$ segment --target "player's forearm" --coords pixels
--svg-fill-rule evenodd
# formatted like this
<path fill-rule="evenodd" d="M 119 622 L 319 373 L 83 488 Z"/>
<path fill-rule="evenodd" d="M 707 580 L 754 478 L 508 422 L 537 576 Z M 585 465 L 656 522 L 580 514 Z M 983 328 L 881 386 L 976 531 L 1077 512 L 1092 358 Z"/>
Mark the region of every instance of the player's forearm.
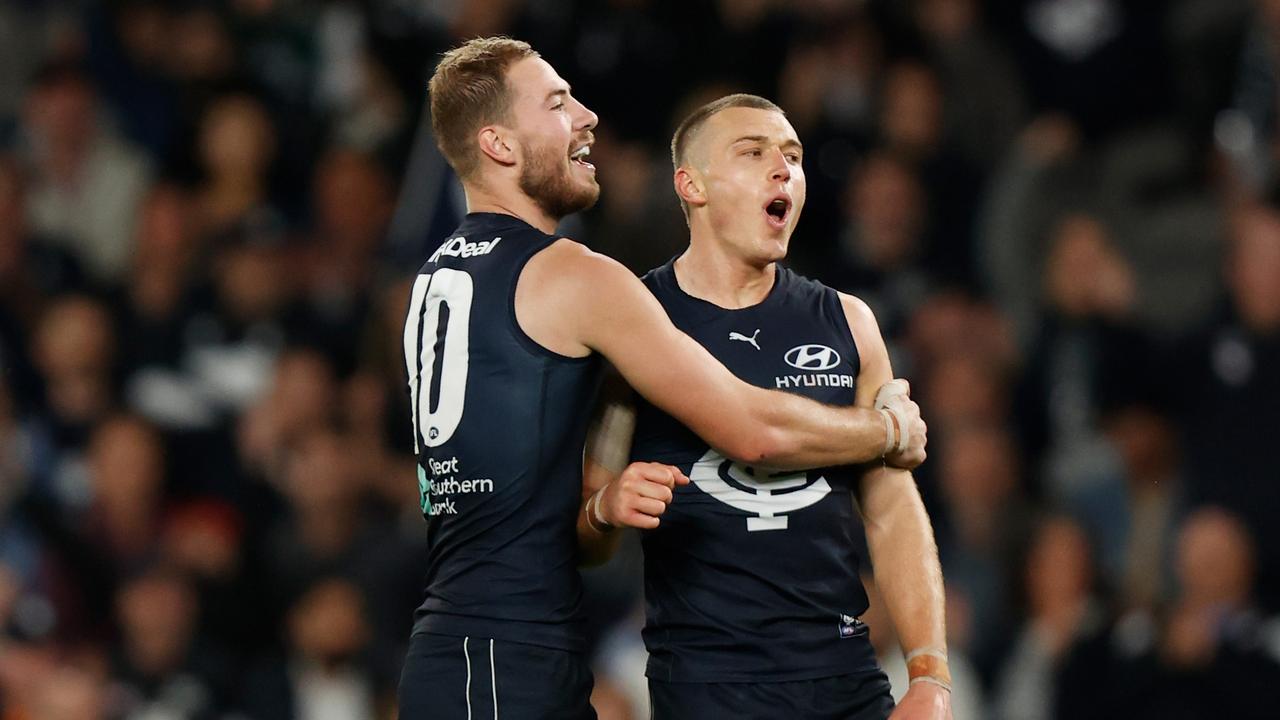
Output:
<path fill-rule="evenodd" d="M 883 468 L 870 471 L 881 475 L 871 480 L 882 485 L 870 492 L 875 495 L 864 498 L 863 508 L 867 539 L 877 585 L 896 628 L 904 654 L 927 648 L 945 652 L 945 597 L 937 550 L 930 522 L 911 475 L 906 471 Z"/>
<path fill-rule="evenodd" d="M 756 402 L 758 421 L 762 427 L 757 444 L 746 449 L 759 457 L 735 458 L 783 470 L 798 470 L 816 467 L 864 463 L 883 457 L 886 448 L 887 431 L 883 415 L 878 411 L 862 407 L 837 407 L 825 405 L 781 391 L 764 390 Z"/>
<path fill-rule="evenodd" d="M 587 515 L 585 503 L 579 512 L 577 526 L 578 565 L 588 567 L 604 564 L 612 557 L 618 546 L 621 533 L 614 529 L 602 532 L 592 527 Z"/>
<path fill-rule="evenodd" d="M 615 528 L 602 526 L 590 516 L 592 498 L 597 491 L 616 479 L 619 473 L 588 456 L 584 462 L 584 495 L 577 518 L 578 565 L 583 566 L 593 566 L 603 564 L 611 558 L 618 545 L 620 534 Z M 598 449 L 593 445 L 588 451 Z"/>

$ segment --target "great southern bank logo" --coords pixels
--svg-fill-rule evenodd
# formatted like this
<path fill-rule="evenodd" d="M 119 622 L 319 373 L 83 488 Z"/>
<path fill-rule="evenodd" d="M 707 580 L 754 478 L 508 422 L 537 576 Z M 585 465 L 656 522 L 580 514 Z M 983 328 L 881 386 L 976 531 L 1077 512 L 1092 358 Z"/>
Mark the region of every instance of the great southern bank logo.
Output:
<path fill-rule="evenodd" d="M 835 367 L 840 363 L 841 359 L 837 351 L 827 346 L 818 344 L 807 344 L 791 348 L 783 357 L 787 364 L 797 369 L 813 371 L 824 371 Z"/>
<path fill-rule="evenodd" d="M 696 487 L 719 501 L 754 515 L 745 519 L 748 532 L 788 529 L 788 520 L 785 514 L 816 504 L 832 490 L 828 481 L 816 472 L 768 473 L 736 463 L 724 457 L 714 450 L 709 451 L 692 466 L 689 477 Z"/>

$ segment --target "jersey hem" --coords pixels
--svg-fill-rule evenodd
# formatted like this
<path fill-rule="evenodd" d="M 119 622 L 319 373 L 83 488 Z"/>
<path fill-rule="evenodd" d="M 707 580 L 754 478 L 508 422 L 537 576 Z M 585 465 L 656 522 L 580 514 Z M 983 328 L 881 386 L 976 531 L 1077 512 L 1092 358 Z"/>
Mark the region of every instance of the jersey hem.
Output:
<path fill-rule="evenodd" d="M 881 669 L 877 661 L 865 666 L 850 666 L 846 664 L 820 667 L 804 671 L 788 672 L 767 671 L 728 673 L 718 673 L 706 675 L 692 674 L 686 672 L 674 673 L 648 667 L 645 674 L 647 679 L 667 683 L 694 684 L 791 682 L 815 680 L 846 675 L 855 675 L 874 672 Z"/>
<path fill-rule="evenodd" d="M 482 637 L 538 647 L 581 653 L 585 651 L 586 643 L 583 637 L 566 636 L 567 628 L 562 632 L 548 632 L 549 628 L 543 624 L 518 621 L 502 621 L 433 613 L 417 618 L 410 635 L 427 634 L 444 635 L 454 637 Z"/>

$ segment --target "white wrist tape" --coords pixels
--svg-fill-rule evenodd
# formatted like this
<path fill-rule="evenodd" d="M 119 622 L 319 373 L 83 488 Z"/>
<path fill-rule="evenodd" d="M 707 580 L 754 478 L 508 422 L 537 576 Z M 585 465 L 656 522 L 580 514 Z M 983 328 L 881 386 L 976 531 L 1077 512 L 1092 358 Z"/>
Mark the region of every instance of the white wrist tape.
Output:
<path fill-rule="evenodd" d="M 616 528 L 615 526 L 604 520 L 599 511 L 599 506 L 600 496 L 603 491 L 603 488 L 592 495 L 588 500 L 585 508 L 587 523 L 590 528 L 596 532 L 604 534 Z"/>
<path fill-rule="evenodd" d="M 884 421 L 886 433 L 886 437 L 884 450 L 882 454 L 887 456 L 893 452 L 897 444 L 895 435 L 899 434 L 894 432 L 894 418 L 889 410 L 881 408 L 879 411 Z"/>

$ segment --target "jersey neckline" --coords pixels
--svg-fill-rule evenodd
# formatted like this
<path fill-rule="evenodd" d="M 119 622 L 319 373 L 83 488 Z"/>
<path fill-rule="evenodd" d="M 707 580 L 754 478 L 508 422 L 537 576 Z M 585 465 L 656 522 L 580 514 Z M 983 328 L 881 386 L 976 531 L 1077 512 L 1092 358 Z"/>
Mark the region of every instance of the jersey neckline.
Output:
<path fill-rule="evenodd" d="M 681 286 L 675 267 L 675 263 L 679 256 L 667 262 L 665 268 L 673 288 L 678 295 L 687 302 L 723 313 L 742 313 L 761 309 L 770 306 L 776 298 L 781 296 L 784 283 L 784 275 L 786 270 L 782 265 L 775 263 L 775 269 L 774 282 L 765 296 L 757 303 L 739 308 L 726 308 L 708 300 L 691 295 Z"/>

